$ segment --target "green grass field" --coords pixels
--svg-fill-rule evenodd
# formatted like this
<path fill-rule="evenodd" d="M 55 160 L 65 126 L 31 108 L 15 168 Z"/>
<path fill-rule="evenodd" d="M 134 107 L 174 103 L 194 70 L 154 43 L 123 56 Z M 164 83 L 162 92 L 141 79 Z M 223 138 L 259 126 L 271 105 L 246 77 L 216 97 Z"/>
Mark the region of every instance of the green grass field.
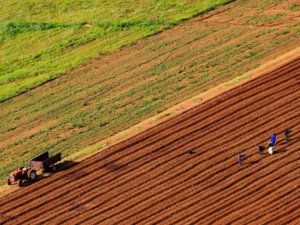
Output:
<path fill-rule="evenodd" d="M 162 1 L 152 0 L 145 1 L 137 0 L 128 1 L 120 0 L 47 0 L 43 1 L 33 0 L 12 0 L 8 1 L 0 0 L 0 102 L 57 77 L 65 73 L 90 59 L 109 53 L 123 46 L 129 45 L 140 39 L 156 33 L 182 21 L 212 9 L 217 5 L 224 4 L 231 0 L 203 0 L 199 1 L 179 0 L 166 0 Z"/>

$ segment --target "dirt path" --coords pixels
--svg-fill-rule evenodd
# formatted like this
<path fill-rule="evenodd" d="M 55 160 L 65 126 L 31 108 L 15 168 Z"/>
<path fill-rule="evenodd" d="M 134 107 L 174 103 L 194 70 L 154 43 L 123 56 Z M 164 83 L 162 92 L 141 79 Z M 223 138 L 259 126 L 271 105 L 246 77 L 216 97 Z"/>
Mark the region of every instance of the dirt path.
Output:
<path fill-rule="evenodd" d="M 156 223 L 167 224 L 190 224 L 233 223 L 238 224 L 283 222 L 283 223 L 299 221 L 300 195 L 299 186 L 300 176 L 298 162 L 300 158 L 299 144 L 300 100 L 300 56 L 276 69 L 225 92 L 165 122 L 84 160 L 78 165 L 40 181 L 0 200 L 0 223 L 9 224 L 39 224 L 43 223 L 64 224 L 88 223 L 93 224 L 151 224 Z M 268 156 L 267 152 L 259 156 L 256 151 L 258 145 L 266 145 L 269 135 L 274 132 L 278 133 L 278 144 L 275 148 L 276 154 Z M 236 162 L 236 154 L 243 151 L 247 155 L 245 163 L 241 168 Z M 282 133 L 287 128 L 294 130 L 290 141 L 285 143 Z"/>

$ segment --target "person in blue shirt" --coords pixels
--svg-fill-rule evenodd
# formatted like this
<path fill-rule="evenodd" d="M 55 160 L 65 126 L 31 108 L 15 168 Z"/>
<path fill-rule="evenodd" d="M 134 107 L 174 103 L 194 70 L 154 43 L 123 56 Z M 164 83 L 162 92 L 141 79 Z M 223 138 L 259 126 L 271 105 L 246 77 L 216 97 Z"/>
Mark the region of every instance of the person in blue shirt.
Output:
<path fill-rule="evenodd" d="M 270 138 L 270 142 L 272 145 L 273 146 L 277 145 L 276 144 L 276 138 L 277 140 L 276 135 L 275 133 L 271 135 Z"/>

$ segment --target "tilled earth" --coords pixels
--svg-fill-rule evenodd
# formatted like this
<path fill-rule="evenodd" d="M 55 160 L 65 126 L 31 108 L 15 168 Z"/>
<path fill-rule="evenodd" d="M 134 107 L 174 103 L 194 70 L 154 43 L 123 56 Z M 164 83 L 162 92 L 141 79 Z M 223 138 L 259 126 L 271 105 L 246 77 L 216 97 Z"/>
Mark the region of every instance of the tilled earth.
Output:
<path fill-rule="evenodd" d="M 170 120 L 87 159 L 75 166 L 32 184 L 0 199 L 0 224 L 162 224 L 226 224 L 230 223 L 241 224 L 300 224 L 300 172 L 299 168 L 300 150 L 300 57 L 276 70 L 229 91 Z M 256 152 L 259 145 L 267 146 L 268 138 L 273 133 L 277 133 L 278 141 L 274 155 L 269 155 L 266 150 L 261 155 Z M 236 159 L 239 152 L 244 152 L 246 156 L 244 165 L 239 166 Z M 284 141 L 283 131 L 288 128 L 293 129 L 290 141 Z"/>

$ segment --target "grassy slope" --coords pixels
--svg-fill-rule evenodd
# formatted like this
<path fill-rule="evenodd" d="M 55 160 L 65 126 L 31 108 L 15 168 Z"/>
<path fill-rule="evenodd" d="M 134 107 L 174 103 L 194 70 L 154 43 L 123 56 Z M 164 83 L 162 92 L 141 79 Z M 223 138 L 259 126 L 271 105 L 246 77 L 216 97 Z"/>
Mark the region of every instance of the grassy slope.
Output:
<path fill-rule="evenodd" d="M 56 80 L 20 96 L 1 103 L 0 119 L 0 154 L 1 162 L 0 167 L 1 181 L 6 171 L 42 152 L 48 150 L 53 153 L 61 151 L 64 156 L 69 156 L 91 145 L 133 125 L 183 100 L 208 89 L 219 83 L 232 79 L 283 53 L 298 45 L 300 37 L 300 20 L 290 19 L 299 11 L 299 7 L 295 7 L 294 1 L 274 0 L 252 1 L 248 0 L 235 3 L 224 7 L 229 10 L 218 15 L 209 22 L 190 21 L 173 29 L 142 41 L 119 52 L 105 56 Z M 277 23 L 284 21 L 286 22 L 271 27 L 269 23 Z"/>
<path fill-rule="evenodd" d="M 223 4 L 231 0 L 203 0 L 199 1 L 179 0 L 166 0 L 162 1 L 152 0 L 145 1 L 139 0 L 132 1 L 116 0 L 49 0 L 42 1 L 34 0 L 12 0 L 8 1 L 0 0 L 0 102 L 56 77 L 94 57 L 111 52 L 125 45 L 133 43 L 137 40 L 156 33 L 181 21 L 211 9 L 216 5 Z"/>

